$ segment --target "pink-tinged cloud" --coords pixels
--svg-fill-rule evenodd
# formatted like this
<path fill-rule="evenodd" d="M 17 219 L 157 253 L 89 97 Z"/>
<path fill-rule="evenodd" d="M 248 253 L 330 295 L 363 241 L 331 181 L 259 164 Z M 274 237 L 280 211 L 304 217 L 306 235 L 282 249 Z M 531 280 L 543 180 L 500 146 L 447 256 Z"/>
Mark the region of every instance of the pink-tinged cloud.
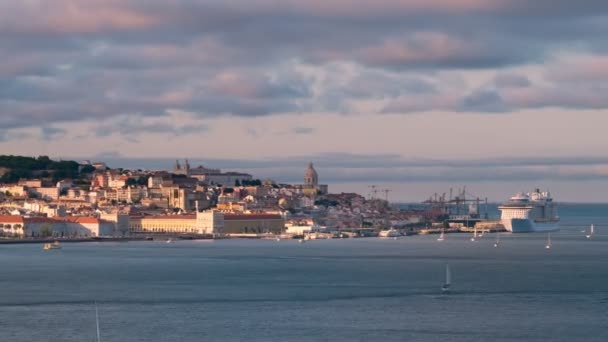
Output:
<path fill-rule="evenodd" d="M 504 102 L 513 108 L 532 108 L 557 107 L 579 109 L 601 109 L 608 108 L 608 99 L 605 95 L 608 87 L 598 88 L 589 85 L 577 87 L 560 87 L 552 85 L 550 86 L 540 86 L 531 88 L 509 89 L 501 93 Z"/>
<path fill-rule="evenodd" d="M 393 113 L 397 114 L 402 113 L 411 113 L 433 111 L 452 111 L 458 107 L 461 98 L 458 94 L 450 93 L 444 93 L 440 94 L 432 94 L 403 96 L 390 101 L 381 111 L 383 113 Z"/>
<path fill-rule="evenodd" d="M 246 77 L 246 76 L 233 71 L 225 71 L 215 76 L 215 77 L 209 86 L 210 90 L 219 94 L 239 97 L 252 98 L 258 96 L 260 92 L 260 88 L 264 82 L 264 80 L 257 77 Z"/>
<path fill-rule="evenodd" d="M 128 1 L 110 0 L 55 0 L 53 1 L 12 1 L 0 5 L 0 29 L 8 32 L 46 34 L 79 34 L 94 33 L 104 31 L 119 31 L 150 28 L 158 22 L 158 16 L 128 7 Z"/>
<path fill-rule="evenodd" d="M 359 51 L 358 54 L 362 60 L 370 64 L 389 65 L 418 64 L 422 62 L 433 64 L 440 63 L 451 60 L 472 58 L 479 49 L 472 44 L 442 33 L 428 32 L 419 32 L 412 35 L 399 39 L 394 38 L 385 40 L 380 46 L 370 46 Z"/>
<path fill-rule="evenodd" d="M 513 1 L 503 0 L 394 0 L 377 0 L 373 1 L 365 0 L 334 0 L 330 1 L 320 0 L 311 0 L 307 1 L 293 0 L 263 0 L 259 1 L 255 1 L 258 6 L 290 9 L 295 12 L 313 14 L 319 16 L 348 17 L 392 16 L 399 14 L 406 14 L 421 13 L 419 14 L 442 13 L 451 14 L 471 12 L 493 12 L 503 10 L 509 10 L 512 6 L 511 2 L 518 2 L 518 0 Z"/>
<path fill-rule="evenodd" d="M 553 65 L 550 65 L 546 74 L 546 78 L 552 81 L 563 82 L 608 82 L 608 55 L 579 55 L 579 56 L 567 58 Z"/>

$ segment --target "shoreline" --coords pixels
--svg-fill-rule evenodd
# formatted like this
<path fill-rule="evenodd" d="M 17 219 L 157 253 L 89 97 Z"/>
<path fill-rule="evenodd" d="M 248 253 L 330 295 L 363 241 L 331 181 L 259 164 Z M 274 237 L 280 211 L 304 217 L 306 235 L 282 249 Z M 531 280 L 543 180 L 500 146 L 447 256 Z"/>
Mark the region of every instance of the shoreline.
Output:
<path fill-rule="evenodd" d="M 149 240 L 145 238 L 132 237 L 124 238 L 111 237 L 105 238 L 99 238 L 51 238 L 29 239 L 0 239 L 0 245 L 5 244 L 32 244 L 51 243 L 57 241 L 61 243 L 68 243 L 91 242 L 111 242 L 144 241 Z"/>

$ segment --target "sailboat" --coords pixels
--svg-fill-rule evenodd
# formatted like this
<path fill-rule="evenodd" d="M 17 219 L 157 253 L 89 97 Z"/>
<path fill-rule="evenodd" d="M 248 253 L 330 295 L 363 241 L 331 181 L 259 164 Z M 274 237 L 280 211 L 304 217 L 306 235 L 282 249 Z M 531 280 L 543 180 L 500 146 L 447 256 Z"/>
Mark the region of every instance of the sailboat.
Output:
<path fill-rule="evenodd" d="M 438 239 L 437 237 L 437 241 L 444 241 L 445 236 L 444 235 L 444 229 L 442 229 L 441 233 L 439 237 Z"/>
<path fill-rule="evenodd" d="M 445 275 L 445 282 L 443 286 L 441 287 L 442 293 L 446 293 L 450 291 L 451 281 L 451 274 L 449 264 L 446 264 Z"/>
<path fill-rule="evenodd" d="M 547 242 L 545 246 L 546 249 L 550 249 L 552 246 L 551 239 L 551 235 L 549 232 L 548 235 Z"/>
<path fill-rule="evenodd" d="M 97 342 L 101 342 L 100 335 L 99 317 L 98 311 L 97 302 L 95 302 L 95 308 L 96 322 L 96 326 Z"/>
<path fill-rule="evenodd" d="M 498 231 L 496 234 L 496 239 L 493 246 L 495 247 L 495 248 L 499 246 L 500 238 L 500 234 Z"/>
<path fill-rule="evenodd" d="M 590 230 L 588 234 L 586 236 L 587 239 L 590 239 L 594 233 L 594 226 L 595 225 L 591 224 Z"/>
<path fill-rule="evenodd" d="M 473 237 L 471 237 L 470 241 L 475 241 L 477 237 L 477 230 L 475 226 L 474 229 Z"/>

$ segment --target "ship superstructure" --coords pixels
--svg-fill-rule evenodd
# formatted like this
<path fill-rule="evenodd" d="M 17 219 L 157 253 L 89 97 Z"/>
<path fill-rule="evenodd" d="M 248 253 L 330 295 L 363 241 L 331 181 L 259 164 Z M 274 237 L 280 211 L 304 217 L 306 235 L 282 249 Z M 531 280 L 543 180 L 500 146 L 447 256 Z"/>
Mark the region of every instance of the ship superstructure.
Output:
<path fill-rule="evenodd" d="M 559 217 L 557 213 L 556 205 L 549 192 L 541 192 L 538 188 L 534 192 L 528 193 L 519 193 L 498 207 L 501 212 L 501 220 L 507 231 L 516 233 L 521 232 L 545 232 L 558 230 Z"/>

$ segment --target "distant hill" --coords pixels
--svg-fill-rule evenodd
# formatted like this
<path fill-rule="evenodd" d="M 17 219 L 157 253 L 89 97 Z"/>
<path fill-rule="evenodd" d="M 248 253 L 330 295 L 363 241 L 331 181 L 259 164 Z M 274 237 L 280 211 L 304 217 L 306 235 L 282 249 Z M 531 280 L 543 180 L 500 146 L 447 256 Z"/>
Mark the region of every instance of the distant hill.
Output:
<path fill-rule="evenodd" d="M 47 156 L 31 157 L 7 155 L 0 155 L 0 182 L 3 183 L 13 183 L 23 179 L 40 178 L 47 179 L 54 182 L 64 179 L 78 179 L 85 175 L 94 171 L 94 167 L 88 167 L 80 168 L 78 163 L 74 161 L 56 161 L 52 160 Z"/>

